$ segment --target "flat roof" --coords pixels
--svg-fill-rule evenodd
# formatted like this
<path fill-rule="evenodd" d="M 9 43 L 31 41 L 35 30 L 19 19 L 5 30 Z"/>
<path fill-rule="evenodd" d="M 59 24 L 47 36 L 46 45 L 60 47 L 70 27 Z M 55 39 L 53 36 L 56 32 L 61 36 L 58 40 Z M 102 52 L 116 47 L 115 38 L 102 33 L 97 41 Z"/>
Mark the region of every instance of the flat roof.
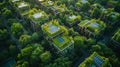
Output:
<path fill-rule="evenodd" d="M 48 19 L 49 18 L 49 14 L 48 16 L 44 11 L 37 9 L 34 8 L 30 10 L 28 15 L 30 19 L 34 22 L 39 24 L 40 23 Z"/>
<path fill-rule="evenodd" d="M 16 2 L 21 0 L 12 0 L 12 2 Z"/>
<path fill-rule="evenodd" d="M 101 57 L 98 53 L 94 52 L 80 64 L 79 67 L 83 66 L 82 65 L 86 67 L 86 66 L 89 67 L 89 66 L 92 67 L 91 63 L 92 64 L 94 65 L 92 66 L 96 65 L 94 66 L 100 67 L 104 65 L 104 63 L 108 62 L 109 64 L 108 58 L 106 58 L 102 56 Z"/>
<path fill-rule="evenodd" d="M 42 13 L 37 13 L 33 14 L 33 17 L 36 18 L 36 19 L 41 17 L 44 16 Z"/>
<path fill-rule="evenodd" d="M 59 37 L 54 37 L 56 38 L 52 39 L 54 44 L 55 45 L 62 50 L 63 49 L 69 45 L 70 45 L 71 41 L 68 36 L 57 36 Z"/>
<path fill-rule="evenodd" d="M 76 19 L 76 16 L 75 15 L 71 15 L 70 17 L 69 15 L 69 19 Z"/>
<path fill-rule="evenodd" d="M 24 2 L 21 2 L 18 6 L 18 8 L 20 8 L 28 6 L 28 4 Z"/>
<path fill-rule="evenodd" d="M 58 22 L 58 21 L 53 20 L 49 22 L 42 25 L 42 28 L 46 33 L 47 34 L 51 36 L 58 34 L 58 33 L 62 32 L 61 28 Z M 58 24 L 57 25 L 53 22 L 57 22 Z"/>
<path fill-rule="evenodd" d="M 104 22 L 97 20 L 93 19 L 91 20 L 87 20 L 81 21 L 78 25 L 81 27 L 86 27 L 87 29 L 88 30 L 93 33 L 96 34 L 97 34 L 106 27 L 106 24 Z"/>

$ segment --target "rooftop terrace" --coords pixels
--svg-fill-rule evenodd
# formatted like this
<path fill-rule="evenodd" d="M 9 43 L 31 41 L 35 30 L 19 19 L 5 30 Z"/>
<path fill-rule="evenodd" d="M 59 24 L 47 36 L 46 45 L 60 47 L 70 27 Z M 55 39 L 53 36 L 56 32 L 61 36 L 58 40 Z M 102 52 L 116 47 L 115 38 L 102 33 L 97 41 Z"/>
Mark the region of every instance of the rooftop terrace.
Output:
<path fill-rule="evenodd" d="M 62 32 L 61 26 L 59 24 L 57 20 L 53 20 L 49 22 L 42 25 L 42 29 L 48 34 L 46 35 L 53 36 L 61 32 Z"/>
<path fill-rule="evenodd" d="M 108 58 L 103 57 L 98 54 L 95 52 L 92 54 L 82 62 L 79 66 L 80 67 L 106 67 L 107 64 L 109 64 L 109 62 Z"/>
<path fill-rule="evenodd" d="M 106 26 L 107 25 L 103 22 L 99 20 L 91 19 L 93 20 L 88 21 L 90 20 L 85 20 L 79 23 L 78 25 L 81 27 L 87 28 L 87 30 L 95 34 L 99 34 L 101 30 L 103 30 Z"/>
<path fill-rule="evenodd" d="M 53 39 L 53 41 L 54 45 L 61 49 L 61 50 L 68 46 L 69 44 L 70 46 L 71 41 L 69 37 L 67 36 L 59 36 Z"/>
<path fill-rule="evenodd" d="M 41 3 L 43 5 L 49 7 L 54 5 L 55 3 L 53 1 L 49 0 L 47 1 L 45 1 Z"/>
<path fill-rule="evenodd" d="M 39 24 L 44 21 L 48 19 L 49 15 L 47 15 L 44 11 L 35 9 L 34 8 L 30 10 L 29 13 L 29 18 L 33 20 L 32 21 Z"/>
<path fill-rule="evenodd" d="M 81 19 L 81 16 L 79 15 L 69 15 L 69 17 L 68 15 L 66 19 L 68 23 L 69 22 L 72 23 L 76 22 L 76 21 Z"/>
<path fill-rule="evenodd" d="M 30 5 L 26 2 L 22 1 L 22 2 L 13 3 L 17 5 L 16 6 L 18 10 L 21 14 L 21 15 L 25 15 L 29 13 Z"/>
<path fill-rule="evenodd" d="M 19 0 L 12 0 L 12 2 L 17 2 L 21 0 Z"/>

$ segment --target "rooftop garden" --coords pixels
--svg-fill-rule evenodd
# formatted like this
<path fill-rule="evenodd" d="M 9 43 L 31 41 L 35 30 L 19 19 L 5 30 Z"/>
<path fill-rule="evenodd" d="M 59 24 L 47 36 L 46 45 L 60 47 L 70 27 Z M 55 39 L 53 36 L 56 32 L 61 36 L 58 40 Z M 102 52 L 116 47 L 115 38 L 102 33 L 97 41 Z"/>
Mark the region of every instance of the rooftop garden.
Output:
<path fill-rule="evenodd" d="M 30 10 L 30 5 L 26 2 L 19 2 L 15 3 L 16 6 L 22 15 L 24 15 L 28 14 L 29 8 Z"/>
<path fill-rule="evenodd" d="M 59 24 L 57 20 L 53 20 L 49 22 L 42 25 L 42 29 L 47 33 L 47 35 L 53 36 L 61 32 L 62 32 L 61 26 Z"/>
<path fill-rule="evenodd" d="M 106 24 L 102 21 L 94 19 L 90 20 L 87 20 L 81 21 L 78 25 L 81 27 L 87 28 L 87 30 L 95 34 L 95 35 L 100 33 L 100 31 L 104 29 L 106 26 Z"/>
<path fill-rule="evenodd" d="M 70 37 L 66 36 L 59 36 L 57 37 L 51 40 L 53 40 L 54 45 L 61 49 L 61 50 L 68 46 L 71 42 Z"/>
<path fill-rule="evenodd" d="M 63 12 L 61 13 L 66 12 L 68 11 L 68 9 L 65 4 L 60 4 L 59 6 L 55 5 L 56 6 L 52 6 L 59 12 Z"/>
<path fill-rule="evenodd" d="M 116 41 L 120 43 L 120 27 L 116 32 L 115 34 L 112 38 Z"/>
<path fill-rule="evenodd" d="M 36 8 L 34 8 L 30 10 L 29 14 L 29 18 L 33 20 L 31 21 L 35 21 L 34 22 L 39 24 L 44 21 L 48 19 L 49 15 L 47 15 L 44 11 L 35 9 Z"/>
<path fill-rule="evenodd" d="M 97 55 L 99 54 L 95 52 L 92 54 L 82 62 L 79 66 L 80 67 L 104 67 L 109 66 L 109 59 L 101 56 L 99 55 Z"/>
<path fill-rule="evenodd" d="M 55 3 L 55 1 L 47 0 L 48 1 L 38 0 L 40 1 L 42 5 L 49 7 L 53 6 Z"/>
<path fill-rule="evenodd" d="M 15 2 L 19 2 L 21 0 L 10 0 L 14 3 Z"/>
<path fill-rule="evenodd" d="M 79 20 L 81 20 L 81 16 L 79 15 L 66 15 L 66 22 L 73 23 Z"/>

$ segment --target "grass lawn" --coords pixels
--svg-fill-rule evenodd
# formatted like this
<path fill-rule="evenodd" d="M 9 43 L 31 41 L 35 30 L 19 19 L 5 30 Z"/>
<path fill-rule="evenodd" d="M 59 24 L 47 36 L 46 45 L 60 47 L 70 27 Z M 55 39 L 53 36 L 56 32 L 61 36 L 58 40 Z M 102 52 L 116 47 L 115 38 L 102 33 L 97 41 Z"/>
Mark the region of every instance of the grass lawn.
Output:
<path fill-rule="evenodd" d="M 53 41 L 56 46 L 61 49 L 63 49 L 67 46 L 68 46 L 71 41 L 70 40 L 67 36 L 59 36 L 55 38 L 54 37 Z"/>

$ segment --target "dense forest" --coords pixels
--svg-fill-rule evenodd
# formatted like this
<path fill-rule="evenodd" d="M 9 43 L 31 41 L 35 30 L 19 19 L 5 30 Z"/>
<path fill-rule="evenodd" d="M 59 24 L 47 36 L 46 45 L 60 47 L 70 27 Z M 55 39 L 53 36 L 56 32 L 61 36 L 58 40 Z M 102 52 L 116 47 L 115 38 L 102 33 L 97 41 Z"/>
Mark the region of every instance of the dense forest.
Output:
<path fill-rule="evenodd" d="M 119 67 L 120 65 L 120 0 L 0 0 L 0 67 Z"/>

